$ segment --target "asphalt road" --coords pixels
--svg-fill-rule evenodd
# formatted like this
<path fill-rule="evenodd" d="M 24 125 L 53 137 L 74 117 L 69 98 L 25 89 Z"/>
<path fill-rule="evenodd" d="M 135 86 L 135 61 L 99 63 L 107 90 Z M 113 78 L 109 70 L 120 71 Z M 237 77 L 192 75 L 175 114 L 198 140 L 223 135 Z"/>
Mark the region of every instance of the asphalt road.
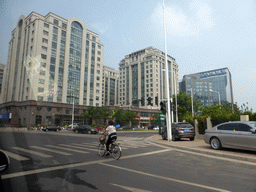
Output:
<path fill-rule="evenodd" d="M 118 133 L 118 140 L 123 148 L 122 157 L 118 160 L 114 160 L 111 156 L 105 157 L 98 156 L 97 148 L 99 135 L 76 134 L 69 132 L 61 132 L 57 133 L 47 132 L 26 132 L 22 133 L 14 132 L 0 132 L 0 149 L 7 151 L 10 155 L 11 164 L 10 169 L 1 176 L 5 191 L 95 191 L 183 191 L 255 191 L 255 172 L 256 164 L 252 163 L 241 163 L 235 160 L 229 160 L 222 158 L 213 158 L 210 156 L 187 151 L 183 151 L 150 143 L 149 137 L 158 132 L 146 132 Z"/>

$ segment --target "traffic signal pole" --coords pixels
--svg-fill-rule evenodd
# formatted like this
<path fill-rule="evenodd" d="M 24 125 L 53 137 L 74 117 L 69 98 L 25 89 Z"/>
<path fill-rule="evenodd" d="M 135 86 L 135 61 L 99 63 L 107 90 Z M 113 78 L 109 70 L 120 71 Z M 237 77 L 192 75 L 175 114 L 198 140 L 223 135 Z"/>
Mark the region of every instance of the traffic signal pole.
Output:
<path fill-rule="evenodd" d="M 167 50 L 166 37 L 166 33 L 165 18 L 164 1 L 164 0 L 163 1 L 163 19 L 164 31 L 165 47 L 165 57 L 166 73 L 166 81 L 167 89 L 166 87 L 167 95 L 167 107 L 168 105 L 167 110 L 167 131 L 168 141 L 172 140 L 172 132 L 171 125 L 170 108 L 170 102 L 169 85 L 169 72 L 167 58 Z"/>

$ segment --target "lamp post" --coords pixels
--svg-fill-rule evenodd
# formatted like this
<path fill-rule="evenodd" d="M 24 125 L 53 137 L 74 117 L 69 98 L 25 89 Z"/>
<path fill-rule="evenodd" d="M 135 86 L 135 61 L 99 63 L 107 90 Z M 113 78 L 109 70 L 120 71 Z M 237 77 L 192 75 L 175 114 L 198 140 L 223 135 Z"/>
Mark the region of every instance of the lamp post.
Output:
<path fill-rule="evenodd" d="M 177 103 L 177 85 L 176 80 L 177 80 L 175 71 L 173 71 L 174 76 L 175 80 L 174 79 L 175 87 L 175 98 L 176 112 L 176 122 L 178 122 L 178 115 L 177 110 L 178 112 Z"/>
<path fill-rule="evenodd" d="M 217 92 L 219 97 L 219 105 L 220 103 L 220 93 L 218 91 L 214 91 L 211 89 L 208 90 L 211 92 Z"/>
<path fill-rule="evenodd" d="M 165 57 L 166 73 L 166 80 L 167 90 L 166 88 L 167 94 L 167 104 L 168 108 L 167 113 L 167 129 L 168 141 L 172 140 L 172 131 L 171 124 L 170 109 L 170 105 L 169 88 L 169 72 L 167 58 L 167 51 L 166 36 L 166 32 L 165 19 L 164 2 L 163 0 L 163 19 L 164 31 L 165 47 Z"/>
<path fill-rule="evenodd" d="M 191 97 L 192 111 L 192 117 L 194 117 L 194 113 L 193 104 L 193 89 L 191 85 Z"/>

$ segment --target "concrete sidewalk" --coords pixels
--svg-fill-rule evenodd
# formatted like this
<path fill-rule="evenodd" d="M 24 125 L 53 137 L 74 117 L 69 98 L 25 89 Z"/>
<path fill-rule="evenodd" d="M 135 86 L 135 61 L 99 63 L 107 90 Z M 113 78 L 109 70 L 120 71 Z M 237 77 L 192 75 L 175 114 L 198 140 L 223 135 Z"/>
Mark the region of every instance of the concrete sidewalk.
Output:
<path fill-rule="evenodd" d="M 256 152 L 254 151 L 250 151 L 233 149 L 229 149 L 215 150 L 211 148 L 209 144 L 204 143 L 203 135 L 197 135 L 194 141 L 190 141 L 190 140 L 185 138 L 180 140 L 181 141 L 173 141 L 163 140 L 161 135 L 155 135 L 150 138 L 151 142 L 159 144 L 165 146 L 182 150 L 204 154 L 221 157 L 230 158 L 238 160 L 251 162 L 256 163 Z"/>

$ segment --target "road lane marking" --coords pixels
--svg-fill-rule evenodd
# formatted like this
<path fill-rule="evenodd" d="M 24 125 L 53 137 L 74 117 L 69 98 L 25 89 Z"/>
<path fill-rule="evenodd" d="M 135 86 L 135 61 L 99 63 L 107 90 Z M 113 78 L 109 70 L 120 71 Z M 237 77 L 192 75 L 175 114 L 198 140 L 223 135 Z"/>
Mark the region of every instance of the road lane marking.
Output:
<path fill-rule="evenodd" d="M 176 179 L 166 177 L 158 175 L 152 174 L 153 173 L 148 173 L 140 171 L 134 170 L 127 168 L 117 166 L 104 163 L 98 163 L 101 165 L 108 166 L 114 168 L 123 170 L 136 173 L 138 174 L 145 175 L 150 177 L 154 177 L 160 179 L 168 180 L 170 181 L 179 183 L 188 185 L 197 187 L 206 189 L 218 191 L 224 192 L 228 192 L 230 191 L 218 188 L 208 186 L 195 183 L 184 181 Z"/>
<path fill-rule="evenodd" d="M 80 153 L 86 153 L 84 154 L 88 153 L 90 152 L 84 151 L 73 149 L 71 149 L 63 147 L 56 146 L 50 145 L 45 145 L 45 146 L 58 149 L 70 151 Z"/>
<path fill-rule="evenodd" d="M 129 191 L 136 192 L 151 192 L 153 191 L 144 190 L 136 188 L 129 187 L 116 184 L 110 183 L 111 185 L 125 189 Z"/>
<path fill-rule="evenodd" d="M 63 144 L 59 144 L 59 145 L 67 147 L 72 148 L 80 149 L 93 151 L 98 152 L 98 150 L 94 149 L 86 148 L 85 146 L 83 147 L 76 146 Z"/>
<path fill-rule="evenodd" d="M 51 152 L 63 155 L 72 155 L 74 154 L 59 151 L 54 150 L 46 148 L 35 146 L 31 146 L 29 147 L 37 149 Z"/>
<path fill-rule="evenodd" d="M 76 167 L 89 165 L 93 164 L 97 164 L 107 162 L 116 161 L 115 159 L 111 158 L 110 159 L 98 160 L 88 162 L 78 163 L 66 165 L 57 166 L 53 167 L 39 169 L 28 171 L 21 172 L 8 174 L 2 175 L 1 176 L 2 179 L 7 179 L 15 177 L 24 176 L 28 175 L 35 174 L 52 171 L 64 169 L 72 168 Z M 166 150 L 161 150 L 157 151 L 144 153 L 136 155 L 124 156 L 121 157 L 121 159 L 126 159 L 140 156 L 144 156 L 152 154 L 162 153 L 164 152 L 174 150 L 172 149 L 164 149 Z"/>
<path fill-rule="evenodd" d="M 14 149 L 24 152 L 39 156 L 45 158 L 54 157 L 43 153 L 38 152 L 23 148 L 17 147 L 11 147 Z"/>
<path fill-rule="evenodd" d="M 10 157 L 14 159 L 19 161 L 26 160 L 30 160 L 30 159 L 19 155 L 11 152 L 0 149 L 3 151 Z"/>

